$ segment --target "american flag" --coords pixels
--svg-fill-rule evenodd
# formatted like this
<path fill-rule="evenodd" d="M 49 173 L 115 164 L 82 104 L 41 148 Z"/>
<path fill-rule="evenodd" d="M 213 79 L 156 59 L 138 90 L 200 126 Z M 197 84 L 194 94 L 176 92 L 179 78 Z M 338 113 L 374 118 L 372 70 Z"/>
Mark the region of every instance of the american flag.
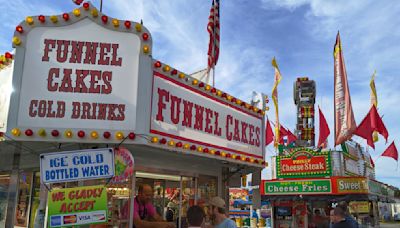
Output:
<path fill-rule="evenodd" d="M 208 30 L 210 36 L 208 54 L 208 71 L 209 69 L 214 67 L 217 63 L 219 55 L 219 51 L 220 31 L 220 23 L 219 16 L 220 18 L 219 5 L 219 0 L 212 0 L 212 6 L 210 12 L 209 21 L 207 27 L 207 32 Z"/>

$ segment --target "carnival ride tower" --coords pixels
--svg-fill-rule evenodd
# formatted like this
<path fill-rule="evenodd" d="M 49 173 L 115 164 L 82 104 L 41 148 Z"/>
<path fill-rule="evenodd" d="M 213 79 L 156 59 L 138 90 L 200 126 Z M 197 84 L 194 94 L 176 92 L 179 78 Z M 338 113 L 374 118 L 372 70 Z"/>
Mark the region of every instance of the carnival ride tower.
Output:
<path fill-rule="evenodd" d="M 297 106 L 297 121 L 295 133 L 297 137 L 296 146 L 301 147 L 315 147 L 315 134 L 314 119 L 315 113 L 314 109 L 316 93 L 316 88 L 314 80 L 310 80 L 306 77 L 297 78 L 297 79 L 294 83 L 294 102 Z"/>

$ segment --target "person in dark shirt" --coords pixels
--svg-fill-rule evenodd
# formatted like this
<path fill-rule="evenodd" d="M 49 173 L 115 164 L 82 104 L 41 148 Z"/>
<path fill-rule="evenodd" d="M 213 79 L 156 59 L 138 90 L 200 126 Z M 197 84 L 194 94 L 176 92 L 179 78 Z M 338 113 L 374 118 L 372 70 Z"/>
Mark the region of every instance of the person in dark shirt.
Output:
<path fill-rule="evenodd" d="M 351 222 L 352 224 L 353 222 L 353 227 L 358 228 L 359 226 L 359 225 L 356 220 L 352 217 L 349 211 L 347 202 L 346 201 L 342 201 L 338 203 L 338 207 L 340 207 L 345 213 L 345 218 Z"/>
<path fill-rule="evenodd" d="M 340 207 L 336 207 L 333 212 L 333 219 L 334 225 L 333 223 L 332 228 L 356 228 L 359 226 L 355 226 L 353 222 L 351 220 L 347 219 L 346 218 L 346 212 Z"/>

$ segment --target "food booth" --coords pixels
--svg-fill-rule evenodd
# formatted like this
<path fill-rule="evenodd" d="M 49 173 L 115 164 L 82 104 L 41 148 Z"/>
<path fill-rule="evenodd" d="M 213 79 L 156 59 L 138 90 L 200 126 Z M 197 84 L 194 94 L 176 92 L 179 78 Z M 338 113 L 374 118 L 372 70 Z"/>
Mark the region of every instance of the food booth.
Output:
<path fill-rule="evenodd" d="M 262 200 L 270 202 L 272 206 L 273 222 L 273 227 L 315 227 L 321 225 L 327 225 L 329 222 L 329 211 L 342 201 L 346 201 L 348 205 L 350 213 L 358 220 L 359 224 L 368 225 L 375 225 L 379 224 L 379 219 L 378 202 L 392 202 L 394 198 L 393 192 L 388 186 L 375 180 L 373 166 L 370 162 L 369 155 L 357 145 L 351 142 L 347 142 L 343 147 L 345 151 L 316 151 L 306 148 L 291 148 L 286 155 L 276 156 L 272 163 L 273 175 L 273 179 L 269 180 L 263 180 L 261 187 Z M 351 148 L 355 149 L 350 154 L 349 152 Z M 353 162 L 348 162 L 349 158 Z"/>
<path fill-rule="evenodd" d="M 122 227 L 132 223 L 132 207 L 127 207 L 139 184 L 150 184 L 154 191 L 153 203 L 158 213 L 163 217 L 168 204 L 174 211 L 174 219 L 180 227 L 183 222 L 187 208 L 195 204 L 206 206 L 209 198 L 219 195 L 228 201 L 228 186 L 240 186 L 240 177 L 253 172 L 253 184 L 260 183 L 260 172 L 266 165 L 264 158 L 264 111 L 209 85 L 195 79 L 167 64 L 152 58 L 152 36 L 143 24 L 121 20 L 105 15 L 88 2 L 70 12 L 49 16 L 29 16 L 17 26 L 13 39 L 15 54 L 8 53 L 7 61 L 2 62 L 0 71 L 12 78 L 12 94 L 4 98 L 0 129 L 2 140 L 0 144 L 0 223 L 7 227 L 33 227 L 37 225 L 56 227 L 63 225 L 80 225 L 74 210 L 68 210 L 70 214 L 55 218 L 49 222 L 49 215 L 62 207 L 59 201 L 67 194 L 70 201 L 72 192 L 94 192 L 102 203 L 101 210 L 107 211 L 102 215 L 86 214 L 82 218 L 100 221 L 107 226 Z M 55 158 L 46 165 L 41 165 L 42 160 L 51 155 L 59 156 L 64 153 L 78 154 L 87 153 L 86 164 L 92 165 L 103 161 L 96 152 L 109 149 L 113 150 L 114 173 L 112 177 L 101 176 L 107 171 L 94 170 L 93 179 L 74 179 L 74 173 L 70 171 L 50 173 L 48 178 L 69 177 L 58 182 L 46 181 L 42 169 L 64 166 L 75 171 L 76 162 L 65 163 L 62 157 Z"/>

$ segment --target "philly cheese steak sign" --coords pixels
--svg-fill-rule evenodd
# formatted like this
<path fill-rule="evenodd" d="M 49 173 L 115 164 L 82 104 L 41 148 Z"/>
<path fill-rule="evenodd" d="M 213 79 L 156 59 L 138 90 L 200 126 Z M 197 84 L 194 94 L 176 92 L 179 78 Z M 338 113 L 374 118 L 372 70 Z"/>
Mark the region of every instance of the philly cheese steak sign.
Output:
<path fill-rule="evenodd" d="M 322 177 L 331 175 L 331 165 L 329 152 L 315 152 L 312 150 L 305 148 L 295 148 L 290 155 L 286 156 L 277 156 L 276 160 L 277 178 L 285 178 L 312 177 Z"/>

